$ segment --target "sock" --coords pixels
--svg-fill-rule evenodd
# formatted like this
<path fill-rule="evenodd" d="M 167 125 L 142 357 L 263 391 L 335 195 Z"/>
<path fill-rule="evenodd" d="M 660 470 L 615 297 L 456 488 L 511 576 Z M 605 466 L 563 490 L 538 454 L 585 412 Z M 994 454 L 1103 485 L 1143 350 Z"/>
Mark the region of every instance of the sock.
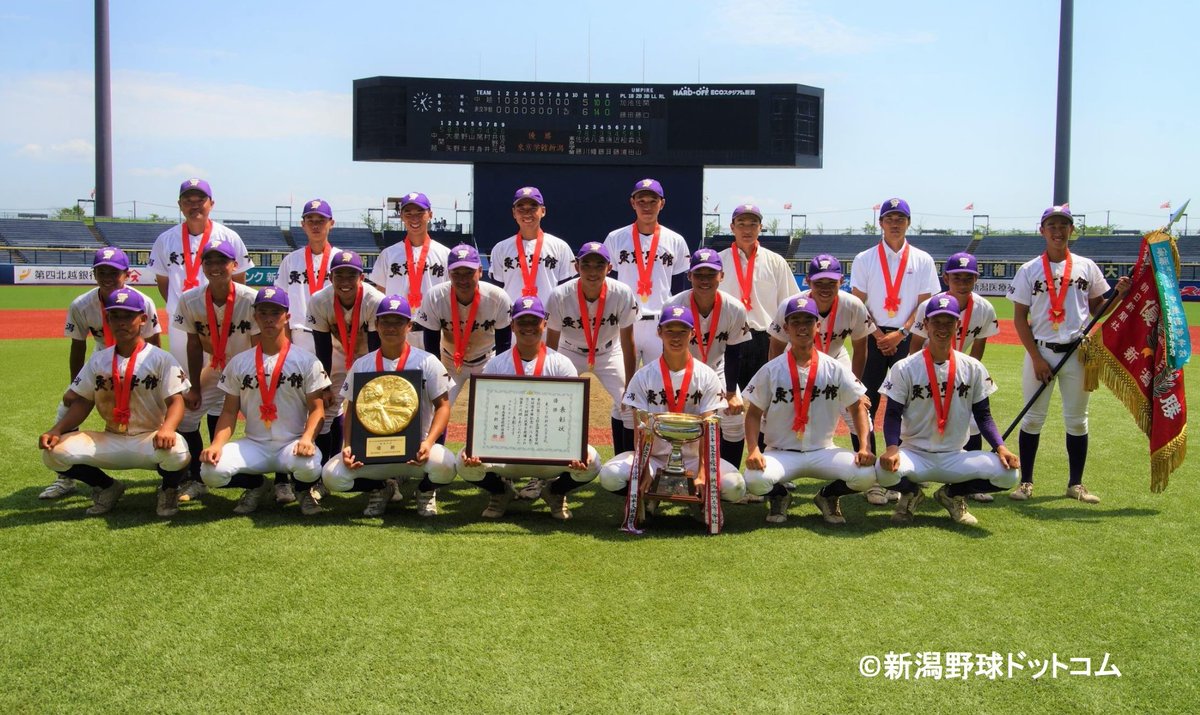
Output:
<path fill-rule="evenodd" d="M 420 492 L 431 492 L 436 490 L 439 485 L 433 484 L 427 475 L 422 478 L 416 489 Z"/>
<path fill-rule="evenodd" d="M 1040 433 L 1034 434 L 1021 430 L 1019 434 L 1018 447 L 1020 460 L 1021 482 L 1033 483 L 1034 466 L 1040 440 Z"/>
<path fill-rule="evenodd" d="M 263 474 L 237 474 L 232 477 L 230 481 L 226 486 L 235 488 L 252 489 L 260 488 L 264 483 L 265 479 Z"/>
<path fill-rule="evenodd" d="M 190 480 L 200 481 L 200 454 L 203 449 L 202 439 L 198 429 L 193 431 L 179 433 L 184 438 L 191 456 L 191 460 L 187 468 Z"/>
<path fill-rule="evenodd" d="M 59 473 L 62 477 L 71 478 L 91 486 L 105 489 L 113 485 L 114 480 L 104 472 L 98 468 L 92 465 L 82 464 L 77 464 L 72 466 L 65 471 Z"/>
<path fill-rule="evenodd" d="M 721 437 L 719 447 L 720 458 L 730 463 L 740 470 L 743 453 L 744 441 L 728 441 Z"/>
<path fill-rule="evenodd" d="M 180 470 L 169 472 L 158 468 L 157 471 L 161 478 L 161 489 L 169 489 L 178 488 L 183 479 L 187 473 L 186 468 Z"/>
<path fill-rule="evenodd" d="M 343 442 L 343 426 L 341 417 L 340 415 L 332 421 L 328 435 L 327 447 L 330 451 L 323 451 L 321 455 L 331 455 L 334 449 L 334 445 L 341 445 Z"/>
<path fill-rule="evenodd" d="M 552 494 L 559 495 L 564 495 L 575 489 L 581 487 L 584 483 L 575 481 L 568 472 L 563 472 L 550 483 L 549 489 Z"/>
<path fill-rule="evenodd" d="M 211 442 L 215 433 L 217 424 L 219 417 L 211 415 L 206 415 L 206 421 L 209 437 Z"/>
<path fill-rule="evenodd" d="M 378 490 L 384 486 L 384 482 L 378 480 L 363 478 L 355 478 L 353 483 L 349 491 L 354 492 L 366 492 Z"/>
<path fill-rule="evenodd" d="M 1082 483 L 1088 448 L 1088 435 L 1074 435 L 1066 434 L 1066 445 L 1069 467 L 1069 481 L 1068 486 L 1073 486 Z"/>
<path fill-rule="evenodd" d="M 990 480 L 978 478 L 965 481 L 960 483 L 948 485 L 947 491 L 949 495 L 953 497 L 966 496 L 978 493 L 987 493 L 1001 491 L 1001 489 L 995 486 Z"/>
<path fill-rule="evenodd" d="M 781 497 L 787 495 L 787 490 L 785 486 L 781 483 L 776 483 L 772 488 L 770 492 L 766 495 L 768 498 L 773 497 Z"/>
<path fill-rule="evenodd" d="M 613 445 L 614 451 L 614 455 L 619 454 L 632 449 L 632 445 L 628 446 L 624 446 L 624 429 L 621 420 L 614 418 L 610 418 L 610 426 L 612 434 Z"/>
<path fill-rule="evenodd" d="M 820 495 L 826 498 L 834 498 L 855 493 L 847 484 L 844 480 L 837 479 L 831 481 L 820 490 Z"/>
<path fill-rule="evenodd" d="M 964 447 L 964 450 L 969 451 L 978 451 L 982 450 L 983 441 L 982 434 L 975 434 L 970 435 Z"/>
<path fill-rule="evenodd" d="M 496 473 L 488 472 L 483 479 L 476 483 L 476 485 L 494 495 L 504 494 L 505 490 L 505 486 L 503 481 Z"/>
<path fill-rule="evenodd" d="M 899 492 L 903 494 L 915 494 L 920 490 L 920 486 L 912 481 L 907 477 L 902 477 L 899 482 L 895 485 L 883 488 L 887 490 Z"/>

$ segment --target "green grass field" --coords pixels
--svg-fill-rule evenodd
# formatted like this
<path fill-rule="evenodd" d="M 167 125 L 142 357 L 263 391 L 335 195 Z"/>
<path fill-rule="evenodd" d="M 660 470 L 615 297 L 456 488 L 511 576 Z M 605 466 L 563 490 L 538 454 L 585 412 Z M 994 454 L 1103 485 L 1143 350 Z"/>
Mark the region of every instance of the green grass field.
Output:
<path fill-rule="evenodd" d="M 0 431 L 9 459 L 0 472 L 0 619 L 0 712 L 47 712 L 844 712 L 1195 712 L 1200 696 L 1195 607 L 1199 496 L 1194 460 L 1177 471 L 1166 494 L 1150 494 L 1146 443 L 1121 405 L 1104 389 L 1093 396 L 1088 486 L 1105 500 L 1091 507 L 1060 497 L 1067 476 L 1060 417 L 1051 412 L 1038 461 L 1038 487 L 1033 501 L 972 505 L 979 527 L 957 527 L 931 499 L 909 529 L 889 526 L 890 508 L 867 507 L 861 498 L 844 499 L 847 527 L 826 527 L 810 502 L 816 483 L 803 482 L 786 525 L 766 525 L 762 506 L 728 506 L 726 534 L 707 538 L 685 514 L 662 516 L 642 538 L 617 532 L 621 503 L 594 485 L 573 495 L 574 521 L 555 523 L 541 506 L 516 505 L 501 523 L 483 522 L 484 493 L 459 481 L 446 491 L 438 519 L 420 522 L 407 503 L 381 519 L 362 519 L 363 497 L 331 497 L 332 512 L 303 520 L 295 506 L 233 516 L 236 490 L 207 496 L 169 521 L 154 517 L 154 473 L 130 472 L 131 490 L 107 517 L 85 518 L 83 496 L 46 504 L 35 496 L 52 479 L 39 458 L 35 437 L 51 423 L 66 371 L 63 339 L 0 342 L 10 379 L 0 386 Z M 1011 654 L 1027 669 L 995 680 L 892 680 L 858 674 L 863 656 L 950 651 Z M 1020 347 L 989 345 L 986 361 L 1000 386 L 992 406 L 1003 429 L 1019 409 Z M 1106 652 L 1122 677 L 1032 676 L 1029 660 L 1092 658 L 1095 669 Z M 0 308 L 53 308 L 80 289 L 0 289 Z M 1194 366 L 1186 375 L 1193 396 L 1198 387 Z"/>

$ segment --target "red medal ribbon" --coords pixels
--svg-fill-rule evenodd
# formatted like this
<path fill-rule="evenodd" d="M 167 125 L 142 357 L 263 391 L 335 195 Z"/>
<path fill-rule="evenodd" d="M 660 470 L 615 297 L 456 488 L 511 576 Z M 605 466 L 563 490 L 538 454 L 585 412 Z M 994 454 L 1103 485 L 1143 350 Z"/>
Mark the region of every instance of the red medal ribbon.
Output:
<path fill-rule="evenodd" d="M 460 320 L 459 300 L 453 290 L 449 292 L 452 316 L 451 327 L 453 339 L 453 359 L 456 371 L 460 370 L 465 357 L 465 352 L 468 345 L 480 302 L 480 291 L 476 288 L 465 323 Z"/>
<path fill-rule="evenodd" d="M 652 273 L 654 264 L 657 260 L 657 250 L 660 237 L 661 227 L 656 223 L 654 228 L 652 241 L 650 247 L 649 255 L 644 261 L 639 230 L 636 221 L 631 228 L 635 262 L 638 275 L 637 293 L 645 303 L 653 291 Z"/>
<path fill-rule="evenodd" d="M 131 415 L 130 406 L 133 376 L 137 357 L 146 344 L 140 337 L 137 344 L 128 359 L 123 378 L 118 374 L 118 363 L 119 355 L 117 349 L 113 348 L 112 365 L 111 370 L 112 374 L 114 398 L 113 421 L 117 426 L 118 431 L 123 433 L 127 431 Z"/>
<path fill-rule="evenodd" d="M 878 256 L 886 291 L 884 307 L 890 317 L 894 317 L 900 306 L 899 292 L 903 281 L 909 255 L 909 244 L 905 243 L 899 262 L 896 278 L 894 284 L 889 269 L 883 241 L 877 246 Z"/>
<path fill-rule="evenodd" d="M 212 348 L 210 367 L 219 370 L 224 368 L 227 363 L 227 344 L 232 325 L 233 314 L 236 295 L 236 288 L 231 283 L 224 308 L 223 323 L 219 327 L 216 321 L 216 314 L 211 289 L 211 285 L 205 289 L 205 302 L 206 314 Z"/>
<path fill-rule="evenodd" d="M 518 233 L 515 238 L 518 256 L 518 263 L 522 276 L 523 285 L 522 296 L 537 296 L 536 279 L 543 245 L 544 233 L 539 227 L 531 261 L 527 258 L 524 247 L 524 238 Z"/>
<path fill-rule="evenodd" d="M 720 317 L 722 299 L 719 291 L 715 294 L 714 303 L 711 315 L 707 339 L 706 341 L 700 326 L 700 313 L 693 294 L 689 296 L 694 325 L 693 331 L 701 361 L 708 365 L 708 355 L 714 341 Z"/>
<path fill-rule="evenodd" d="M 597 303 L 597 310 L 595 318 L 589 318 L 582 284 L 577 284 L 577 297 L 581 321 L 581 326 L 588 349 L 588 361 L 589 369 L 594 368 L 598 338 L 603 317 L 607 293 L 607 280 L 601 283 L 600 291 Z"/>
<path fill-rule="evenodd" d="M 732 248 L 732 253 L 735 273 L 739 286 L 742 302 L 748 312 L 752 310 L 752 288 L 754 265 L 758 246 L 757 241 L 754 249 L 747 258 L 745 273 L 742 269 L 741 250 L 735 244 Z"/>
<path fill-rule="evenodd" d="M 808 396 L 813 392 L 818 368 L 818 350 L 813 349 L 809 360 L 807 377 L 804 389 L 800 391 L 800 384 L 794 351 L 789 351 L 788 365 L 792 385 L 794 414 L 792 429 L 797 432 L 798 437 L 806 430 L 810 403 Z"/>
<path fill-rule="evenodd" d="M 404 369 L 410 354 L 410 345 L 405 342 L 394 369 L 397 371 Z M 377 371 L 381 372 L 385 371 L 384 364 L 384 358 L 382 353 L 382 349 L 376 351 L 376 358 L 375 363 Z"/>
<path fill-rule="evenodd" d="M 964 351 L 969 333 L 969 325 L 973 311 L 974 301 L 972 297 L 968 297 L 966 308 L 962 315 L 956 341 L 952 346 L 955 350 Z"/>
<path fill-rule="evenodd" d="M 100 296 L 97 290 L 97 298 L 100 303 L 100 312 L 101 318 L 103 339 L 105 348 L 112 347 L 115 343 L 115 339 L 112 334 L 107 318 L 107 313 L 104 306 L 104 300 Z"/>
<path fill-rule="evenodd" d="M 1044 277 L 1048 294 L 1050 299 L 1050 306 L 1048 312 L 1048 318 L 1056 331 L 1065 318 L 1064 305 L 1068 289 L 1071 282 L 1072 266 L 1072 255 L 1067 249 L 1065 261 L 1064 271 L 1060 279 L 1059 286 L 1056 288 L 1048 255 L 1044 252 L 1041 257 Z"/>
<path fill-rule="evenodd" d="M 312 251 L 311 246 L 305 246 L 305 264 L 309 295 L 314 294 L 323 287 L 326 280 L 330 258 L 331 250 L 327 244 L 322 255 L 321 265 L 315 277 L 312 268 Z"/>
<path fill-rule="evenodd" d="M 204 230 L 201 241 L 195 252 L 191 252 L 190 235 L 186 222 L 181 225 L 183 257 L 185 265 L 184 291 L 199 286 L 198 278 L 199 270 L 203 253 L 207 246 L 213 229 L 213 223 L 209 219 Z"/>
<path fill-rule="evenodd" d="M 264 356 L 261 344 L 255 347 L 256 369 L 256 375 L 258 380 L 262 404 L 259 407 L 259 414 L 268 430 L 277 416 L 277 409 L 275 403 L 275 395 L 280 384 L 283 366 L 290 348 L 290 342 L 283 338 L 281 347 L 269 381 L 265 379 L 264 368 Z"/>
<path fill-rule="evenodd" d="M 428 236 L 421 247 L 419 257 L 414 265 L 412 245 L 410 238 L 406 235 L 404 242 L 406 254 L 406 264 L 408 287 L 408 300 L 411 309 L 415 311 L 421 304 L 423 296 L 421 290 L 430 243 Z"/>
<path fill-rule="evenodd" d="M 686 410 L 687 394 L 693 374 L 694 364 L 694 359 L 689 355 L 680 389 L 676 392 L 672 383 L 670 371 L 664 358 L 659 357 L 659 363 L 663 385 L 665 389 L 668 409 L 672 412 L 682 413 Z"/>
<path fill-rule="evenodd" d="M 837 293 L 835 293 L 830 311 L 824 319 L 825 323 L 825 333 L 823 339 L 819 330 L 815 338 L 815 345 L 816 349 L 827 354 L 830 354 L 834 331 L 834 327 L 838 310 L 840 297 Z"/>
<path fill-rule="evenodd" d="M 361 283 L 357 290 L 352 310 L 352 325 L 347 328 L 343 306 L 335 295 L 333 305 L 339 337 L 344 352 L 345 366 L 348 373 L 354 361 L 360 325 L 361 304 L 364 290 Z"/>
<path fill-rule="evenodd" d="M 546 356 L 546 347 L 543 341 L 539 346 L 533 376 L 538 377 L 542 376 L 544 364 Z M 523 362 L 515 345 L 512 349 L 512 357 L 516 376 L 525 376 Z"/>
<path fill-rule="evenodd" d="M 944 434 L 950 406 L 951 399 L 955 390 L 956 362 L 953 351 L 950 352 L 946 391 L 942 396 L 937 380 L 933 360 L 931 354 L 927 348 L 923 351 L 927 375 L 930 385 L 930 392 L 933 402 L 937 419 L 938 434 Z"/>

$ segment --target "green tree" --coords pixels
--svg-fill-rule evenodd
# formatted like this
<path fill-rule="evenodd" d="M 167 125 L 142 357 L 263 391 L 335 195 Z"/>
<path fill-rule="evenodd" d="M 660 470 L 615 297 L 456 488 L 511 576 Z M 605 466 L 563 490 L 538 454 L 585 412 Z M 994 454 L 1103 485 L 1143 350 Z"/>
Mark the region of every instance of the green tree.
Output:
<path fill-rule="evenodd" d="M 778 231 L 780 220 L 777 216 L 764 223 L 764 233 L 775 235 Z"/>
<path fill-rule="evenodd" d="M 71 207 L 58 209 L 53 218 L 57 220 L 69 220 L 82 221 L 86 216 L 85 211 L 78 205 Z"/>
<path fill-rule="evenodd" d="M 704 234 L 705 238 L 710 238 L 717 234 L 719 230 L 719 223 L 715 218 L 707 222 L 704 227 Z"/>

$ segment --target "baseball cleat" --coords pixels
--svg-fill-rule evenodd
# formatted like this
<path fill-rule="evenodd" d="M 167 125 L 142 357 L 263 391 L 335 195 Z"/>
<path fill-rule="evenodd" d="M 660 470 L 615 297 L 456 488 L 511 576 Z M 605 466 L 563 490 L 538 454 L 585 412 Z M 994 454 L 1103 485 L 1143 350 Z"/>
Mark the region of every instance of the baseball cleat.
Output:
<path fill-rule="evenodd" d="M 482 518 L 497 519 L 504 515 L 509 505 L 516 495 L 510 480 L 506 479 L 501 479 L 504 486 L 504 491 L 498 494 L 491 494 L 487 507 L 481 514 Z"/>
<path fill-rule="evenodd" d="M 156 514 L 160 517 L 170 517 L 175 516 L 178 512 L 179 494 L 177 488 L 160 488 L 157 492 L 157 497 Z"/>
<path fill-rule="evenodd" d="M 541 493 L 541 497 L 545 502 L 549 508 L 551 517 L 560 520 L 568 520 L 572 518 L 572 514 L 567 505 L 567 494 L 556 494 L 550 491 L 550 483 L 546 482 L 544 487 Z"/>
<path fill-rule="evenodd" d="M 394 503 L 398 503 L 402 502 L 404 498 L 400 488 L 400 481 L 397 479 L 389 479 L 388 482 L 392 484 L 393 488 L 392 494 L 389 500 Z"/>
<path fill-rule="evenodd" d="M 237 504 L 232 511 L 236 514 L 243 515 L 252 513 L 256 511 L 262 498 L 266 496 L 270 491 L 272 487 L 270 483 L 264 480 L 263 484 L 257 488 L 245 489 Z"/>
<path fill-rule="evenodd" d="M 387 505 L 390 501 L 395 488 L 393 480 L 388 480 L 384 482 L 382 487 L 373 491 L 369 492 L 368 501 L 367 505 L 363 512 L 363 517 L 382 517 L 385 513 Z"/>
<path fill-rule="evenodd" d="M 934 497 L 949 513 L 955 522 L 967 526 L 973 526 L 977 524 L 977 519 L 967 510 L 964 496 L 950 496 L 948 485 L 940 488 L 935 492 Z"/>
<path fill-rule="evenodd" d="M 543 488 L 546 484 L 544 480 L 535 478 L 529 480 L 520 490 L 515 493 L 515 499 L 519 501 L 532 501 L 541 497 Z"/>
<path fill-rule="evenodd" d="M 284 505 L 295 502 L 297 499 L 294 488 L 290 482 L 281 482 L 274 485 L 275 500 L 277 504 Z"/>
<path fill-rule="evenodd" d="M 871 504 L 877 506 L 883 506 L 888 503 L 887 492 L 881 487 L 877 486 L 873 486 L 865 492 L 866 501 Z"/>
<path fill-rule="evenodd" d="M 416 509 L 418 516 L 425 517 L 432 517 L 437 515 L 436 489 L 426 492 L 417 491 L 416 496 Z"/>
<path fill-rule="evenodd" d="M 1095 504 L 1100 502 L 1100 498 L 1096 495 L 1092 494 L 1081 484 L 1077 484 L 1068 487 L 1066 494 L 1067 497 L 1078 500 L 1084 503 Z"/>
<path fill-rule="evenodd" d="M 126 485 L 122 482 L 118 480 L 113 480 L 113 484 L 106 488 L 93 490 L 93 506 L 86 510 L 86 514 L 91 515 L 101 515 L 109 512 L 121 497 L 125 491 Z"/>
<path fill-rule="evenodd" d="M 67 477 L 59 477 L 39 494 L 38 498 L 44 500 L 51 500 L 65 497 L 77 491 L 77 487 L 74 479 Z"/>
<path fill-rule="evenodd" d="M 792 497 L 790 493 L 785 491 L 783 495 L 772 495 L 768 497 L 769 509 L 766 519 L 767 523 L 783 523 L 787 521 L 787 511 L 790 506 Z"/>
<path fill-rule="evenodd" d="M 969 495 L 969 498 L 977 502 L 984 503 L 989 503 L 994 501 L 993 495 L 989 493 L 977 493 Z"/>
<path fill-rule="evenodd" d="M 902 493 L 893 513 L 891 517 L 892 524 L 910 524 L 913 520 L 916 510 L 919 505 L 925 498 L 924 492 L 918 487 L 916 491 L 912 493 Z"/>
<path fill-rule="evenodd" d="M 202 481 L 190 480 L 180 486 L 178 490 L 178 501 L 181 503 L 186 503 L 194 501 L 199 501 L 200 497 L 207 493 L 207 487 Z"/>
<path fill-rule="evenodd" d="M 1009 499 L 1020 501 L 1028 500 L 1032 497 L 1033 491 L 1033 482 L 1021 482 L 1016 489 L 1009 493 Z"/>
<path fill-rule="evenodd" d="M 314 487 L 306 489 L 302 489 L 298 497 L 299 507 L 303 516 L 314 516 L 322 513 L 324 510 L 320 505 L 316 497 L 316 489 Z"/>
<path fill-rule="evenodd" d="M 819 510 L 825 522 L 832 525 L 841 525 L 847 523 L 840 510 L 840 501 L 839 497 L 827 497 L 818 492 L 814 497 L 813 501 Z"/>

